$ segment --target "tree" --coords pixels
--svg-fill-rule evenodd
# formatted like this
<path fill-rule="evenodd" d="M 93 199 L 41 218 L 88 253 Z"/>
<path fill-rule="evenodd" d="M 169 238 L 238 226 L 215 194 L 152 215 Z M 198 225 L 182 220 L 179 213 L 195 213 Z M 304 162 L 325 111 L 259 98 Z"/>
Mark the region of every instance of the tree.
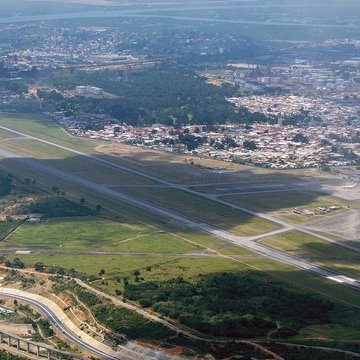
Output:
<path fill-rule="evenodd" d="M 300 133 L 298 134 L 297 134 L 293 137 L 293 141 L 295 142 L 302 143 L 306 144 L 310 142 L 309 141 L 308 137 Z"/>
<path fill-rule="evenodd" d="M 246 140 L 243 142 L 243 146 L 245 149 L 253 151 L 253 150 L 257 149 L 257 146 L 255 142 L 251 140 Z"/>
<path fill-rule="evenodd" d="M 95 207 L 96 211 L 99 212 L 102 210 L 102 206 L 99 204 L 98 203 Z"/>
<path fill-rule="evenodd" d="M 85 204 L 86 200 L 84 198 L 80 198 L 79 203 L 83 206 Z"/>
<path fill-rule="evenodd" d="M 45 268 L 45 265 L 41 262 L 37 262 L 34 267 L 36 271 L 40 272 L 44 272 Z"/>

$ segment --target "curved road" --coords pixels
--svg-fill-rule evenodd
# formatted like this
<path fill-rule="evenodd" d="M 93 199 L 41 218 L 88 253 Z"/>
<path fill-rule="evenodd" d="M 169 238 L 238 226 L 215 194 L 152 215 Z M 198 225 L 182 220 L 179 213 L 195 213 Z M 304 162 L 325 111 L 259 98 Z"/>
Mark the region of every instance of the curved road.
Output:
<path fill-rule="evenodd" d="M 94 339 L 84 332 L 79 329 L 67 316 L 59 306 L 50 300 L 42 296 L 36 294 L 28 293 L 24 291 L 10 288 L 6 288 L 0 287 L 0 296 L 9 297 L 32 305 L 39 309 L 42 314 L 52 323 L 55 328 L 59 331 L 72 343 L 86 351 L 91 353 L 103 360 L 129 360 L 156 359 L 153 357 L 149 357 L 142 353 L 138 353 L 135 351 L 122 346 L 118 352 L 113 350 L 108 346 Z"/>

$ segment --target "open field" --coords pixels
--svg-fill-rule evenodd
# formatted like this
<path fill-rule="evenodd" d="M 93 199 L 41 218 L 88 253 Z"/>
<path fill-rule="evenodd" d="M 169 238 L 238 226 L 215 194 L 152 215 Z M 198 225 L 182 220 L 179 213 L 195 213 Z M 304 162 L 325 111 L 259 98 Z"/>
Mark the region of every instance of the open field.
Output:
<path fill-rule="evenodd" d="M 295 232 L 289 232 L 277 235 L 273 237 L 265 238 L 259 241 L 260 243 L 278 250 L 284 251 L 294 256 L 298 256 L 308 258 L 333 259 L 349 259 L 360 261 L 360 255 L 346 249 L 321 240 L 306 234 L 293 231 Z"/>
<path fill-rule="evenodd" d="M 69 218 L 59 218 L 47 220 L 46 222 L 33 224 L 25 223 L 12 234 L 5 243 L 1 243 L 1 248 L 16 247 L 23 248 L 56 249 L 64 251 L 70 250 L 85 251 L 137 252 L 150 253 L 179 253 L 195 251 L 199 250 L 199 248 L 178 238 L 172 236 L 155 230 L 142 224 L 126 223 L 117 222 L 101 218 L 87 217 L 73 217 Z"/>
<path fill-rule="evenodd" d="M 222 272 L 245 273 L 251 271 L 259 271 L 268 273 L 273 280 L 288 283 L 296 287 L 301 291 L 309 291 L 321 294 L 336 302 L 349 305 L 349 309 L 360 306 L 360 300 L 358 294 L 349 289 L 338 286 L 329 280 L 323 279 L 285 265 L 264 258 L 258 259 L 243 259 L 239 260 L 228 258 L 190 258 L 186 256 L 179 258 L 169 256 L 149 257 L 136 256 L 126 257 L 120 257 L 113 256 L 97 257 L 85 255 L 57 255 L 32 254 L 20 256 L 25 263 L 30 265 L 40 261 L 49 266 L 54 264 L 69 269 L 74 267 L 77 271 L 97 276 L 100 269 L 105 269 L 105 283 L 96 280 L 93 284 L 111 293 L 117 288 L 122 288 L 123 284 L 118 282 L 118 278 L 127 278 L 129 282 L 136 283 L 134 273 L 137 269 L 143 281 L 162 280 L 167 280 L 181 276 L 189 280 L 195 279 L 204 275 Z M 10 255 L 6 257 L 12 259 L 19 255 Z M 148 266 L 152 270 L 147 270 Z"/>
<path fill-rule="evenodd" d="M 90 139 L 83 139 L 72 136 L 67 133 L 54 122 L 44 115 L 14 114 L 2 114 L 0 117 L 0 125 L 37 137 L 41 137 L 50 141 L 55 141 L 62 145 L 70 145 L 75 149 L 85 151 L 90 151 L 100 143 Z"/>
<path fill-rule="evenodd" d="M 253 179 L 263 179 L 267 177 L 285 176 L 277 170 L 259 168 L 211 159 L 203 158 L 197 158 L 182 154 L 168 153 L 156 150 L 114 143 L 99 145 L 96 149 L 98 152 L 112 156 L 112 161 L 120 161 L 124 164 L 131 164 L 131 166 L 143 172 L 155 175 L 176 183 L 200 185 L 204 184 L 213 184 Z M 295 176 L 312 176 L 316 175 L 316 171 L 309 169 L 288 171 L 289 174 Z"/>
<path fill-rule="evenodd" d="M 338 309 L 338 319 L 345 318 L 345 313 L 351 318 L 355 318 L 354 306 L 360 306 L 358 293 L 330 281 L 296 269 L 290 266 L 257 256 L 253 257 L 251 252 L 236 247 L 214 237 L 176 225 L 161 217 L 110 198 L 103 194 L 86 189 L 76 183 L 69 182 L 20 163 L 7 159 L 0 159 L 0 167 L 24 177 L 35 179 L 41 188 L 51 191 L 53 184 L 66 193 L 66 197 L 78 203 L 81 197 L 85 198 L 88 206 L 93 208 L 97 204 L 102 205 L 101 216 L 109 219 L 81 218 L 79 225 L 77 218 L 63 219 L 37 224 L 23 226 L 15 232 L 9 241 L 24 247 L 26 243 L 41 246 L 51 243 L 61 244 L 64 249 L 92 249 L 100 238 L 100 249 L 113 249 L 116 238 L 116 251 L 133 252 L 133 256 L 123 257 L 109 255 L 105 256 L 81 255 L 51 255 L 36 253 L 20 256 L 28 265 L 41 261 L 48 265 L 55 264 L 69 269 L 75 267 L 77 271 L 97 276 L 101 269 L 105 270 L 104 279 L 93 283 L 112 294 L 124 285 L 117 280 L 126 277 L 131 283 L 136 281 L 134 272 L 139 271 L 140 281 L 165 280 L 180 276 L 192 280 L 203 275 L 224 272 L 229 272 L 242 274 L 251 271 L 265 272 L 270 275 L 269 281 L 274 280 L 290 283 L 300 289 L 322 294 L 341 304 L 346 304 L 344 309 Z M 275 225 L 264 220 L 260 219 L 181 191 L 164 188 L 145 189 L 133 187 L 130 192 L 138 196 L 189 216 L 243 234 L 259 233 L 273 229 Z M 202 246 L 223 254 L 224 258 L 195 258 L 184 256 L 171 256 L 175 251 L 179 253 L 194 252 Z M 336 327 L 350 334 L 351 325 L 356 329 L 358 325 L 349 322 L 349 327 L 337 320 Z M 147 257 L 136 255 L 137 251 L 158 253 L 160 249 L 163 255 Z M 76 161 L 68 164 L 72 171 L 76 171 Z M 335 333 L 331 329 L 325 340 L 330 340 Z M 243 258 L 232 257 L 231 254 L 251 255 Z M 86 226 L 85 222 L 94 220 L 94 224 Z M 20 255 L 8 255 L 9 260 Z M 82 225 L 87 227 L 81 231 Z M 95 173 L 96 169 L 88 170 Z"/>
<path fill-rule="evenodd" d="M 286 252 L 293 256 L 298 256 L 304 258 L 308 258 L 315 263 L 340 272 L 356 279 L 360 280 L 360 256 L 359 254 L 332 244 L 320 240 L 312 236 L 298 232 L 290 232 L 263 239 L 260 242 L 265 245 L 278 250 Z"/>
<path fill-rule="evenodd" d="M 269 222 L 223 205 L 214 203 L 208 200 L 176 190 L 163 189 L 159 188 L 153 189 L 141 189 L 133 190 L 120 188 L 120 192 L 126 192 L 151 201 L 167 208 L 182 212 L 183 214 L 233 232 L 239 235 L 251 235 L 258 234 L 276 229 L 277 226 Z M 101 183 L 107 182 L 109 184 L 130 184 L 135 185 L 154 184 L 154 182 L 143 177 L 113 168 L 108 165 L 96 162 L 95 160 L 79 156 L 68 159 L 53 159 L 45 162 L 48 164 L 96 182 Z M 28 156 L 33 156 L 27 153 L 27 142 L 21 142 L 22 147 L 16 150 L 16 152 Z M 51 147 L 50 145 L 38 143 L 47 147 Z M 47 153 L 43 148 L 39 151 Z"/>
<path fill-rule="evenodd" d="M 40 137 L 46 140 L 55 142 L 64 146 L 69 146 L 77 150 L 100 154 L 114 162 L 123 165 L 130 165 L 134 168 L 158 177 L 181 183 L 197 184 L 238 181 L 242 178 L 250 179 L 254 177 L 262 179 L 264 176 L 280 174 L 278 171 L 251 167 L 251 166 L 234 164 L 212 159 L 200 159 L 185 155 L 169 153 L 122 144 L 110 144 L 107 142 L 90 139 L 71 136 L 62 129 L 52 120 L 45 116 L 39 115 L 31 115 L 7 114 L 0 117 L 0 125 L 14 129 L 36 137 Z M 289 171 L 286 173 L 295 176 L 313 176 L 318 173 L 314 170 L 310 169 Z"/>
<path fill-rule="evenodd" d="M 349 211 L 345 213 L 341 213 L 334 216 L 330 218 L 325 218 L 315 219 L 306 225 L 310 229 L 315 229 L 319 231 L 330 233 L 331 235 L 356 242 L 359 246 L 360 240 L 360 210 L 357 208 Z"/>
<path fill-rule="evenodd" d="M 12 140 L 1 143 L 1 148 L 18 153 L 22 155 L 31 157 L 39 159 L 64 159 L 71 156 L 72 154 L 65 150 L 61 149 L 30 139 L 24 138 Z"/>
<path fill-rule="evenodd" d="M 328 217 L 339 213 L 348 211 L 350 208 L 359 206 L 359 202 L 352 202 L 320 193 L 307 191 L 291 191 L 287 192 L 277 192 L 241 195 L 225 196 L 222 198 L 230 203 L 256 211 L 267 213 L 285 220 L 298 223 L 310 221 L 312 219 Z M 317 208 L 328 208 L 332 206 L 340 207 L 339 209 L 326 213 L 317 212 L 313 215 L 299 215 L 292 213 L 295 208 L 305 210 L 305 209 L 315 213 Z"/>
<path fill-rule="evenodd" d="M 143 198 L 160 205 L 178 211 L 191 218 L 197 219 L 218 227 L 224 229 L 228 230 L 238 235 L 246 236 L 259 234 L 274 230 L 278 227 L 275 224 L 257 217 L 249 215 L 245 213 L 227 206 L 204 199 L 198 196 L 189 194 L 178 190 L 157 188 L 153 189 L 138 189 L 128 189 L 128 192 L 134 196 Z"/>
<path fill-rule="evenodd" d="M 2 140 L 14 138 L 16 136 L 15 134 L 2 129 L 0 129 L 0 141 Z"/>

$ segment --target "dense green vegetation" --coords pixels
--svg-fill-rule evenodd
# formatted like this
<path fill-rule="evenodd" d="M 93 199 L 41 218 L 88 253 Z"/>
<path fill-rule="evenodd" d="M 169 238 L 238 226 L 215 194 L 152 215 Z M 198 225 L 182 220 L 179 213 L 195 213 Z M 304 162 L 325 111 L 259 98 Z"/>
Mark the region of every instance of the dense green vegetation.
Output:
<path fill-rule="evenodd" d="M 138 301 L 143 307 L 149 307 L 162 314 L 177 319 L 182 323 L 203 332 L 214 335 L 247 338 L 264 336 L 271 331 L 278 337 L 287 337 L 296 335 L 298 330 L 308 325 L 326 323 L 333 306 L 330 302 L 313 295 L 300 293 L 279 283 L 269 281 L 264 277 L 253 274 L 238 276 L 228 273 L 202 277 L 196 284 L 186 281 L 180 277 L 178 278 L 161 282 L 155 281 L 126 285 L 124 295 L 128 299 Z M 273 331 L 279 326 L 278 332 Z"/>
<path fill-rule="evenodd" d="M 48 106 L 53 107 L 57 110 L 65 110 L 77 113 L 82 112 L 108 114 L 123 122 L 134 125 L 144 125 L 158 123 L 173 125 L 188 124 L 216 124 L 230 122 L 241 122 L 248 123 L 273 121 L 259 113 L 250 113 L 245 108 L 237 109 L 225 99 L 236 95 L 238 88 L 231 86 L 217 87 L 206 83 L 205 79 L 191 69 L 180 67 L 167 67 L 127 72 L 102 71 L 101 73 L 59 71 L 42 75 L 56 87 L 72 90 L 79 84 L 95 84 L 115 96 L 111 98 L 101 98 L 97 99 L 77 96 L 73 98 L 62 98 L 58 93 L 40 94 Z"/>
<path fill-rule="evenodd" d="M 6 174 L 0 171 L 0 196 L 2 196 L 10 194 L 12 189 L 12 177 L 10 174 Z"/>
<path fill-rule="evenodd" d="M 285 356 L 287 360 L 340 360 L 345 360 L 358 359 L 358 356 L 353 356 L 349 354 L 323 349 L 314 349 L 310 347 L 308 348 L 292 346 L 288 346 L 284 344 L 266 344 L 265 346 L 281 356 Z"/>
<path fill-rule="evenodd" d="M 162 339 L 173 335 L 173 332 L 162 325 L 158 323 L 145 319 L 140 315 L 124 308 L 119 308 L 113 305 L 106 306 L 100 306 L 94 309 L 94 316 L 103 324 L 108 327 L 113 331 L 117 333 L 126 335 L 129 339 Z"/>
<path fill-rule="evenodd" d="M 25 205 L 19 209 L 18 213 L 21 214 L 42 213 L 46 218 L 57 217 L 83 216 L 94 215 L 97 213 L 95 211 L 88 208 L 79 204 L 77 204 L 66 199 L 56 196 L 48 196 L 42 198 L 35 202 Z"/>
<path fill-rule="evenodd" d="M 0 240 L 2 240 L 8 236 L 19 224 L 19 221 L 16 221 L 9 220 L 5 221 L 0 221 Z"/>
<path fill-rule="evenodd" d="M 7 352 L 3 350 L 0 350 L 0 360 L 24 360 L 26 359 L 18 356 L 16 356 Z"/>
<path fill-rule="evenodd" d="M 52 337 L 54 335 L 54 331 L 53 331 L 49 322 L 47 319 L 40 319 L 38 322 L 38 324 L 41 328 L 42 331 L 46 338 L 47 337 Z"/>
<path fill-rule="evenodd" d="M 76 292 L 76 294 L 80 301 L 90 307 L 94 306 L 100 303 L 100 302 L 97 296 L 92 293 L 85 291 L 79 288 L 78 288 Z"/>

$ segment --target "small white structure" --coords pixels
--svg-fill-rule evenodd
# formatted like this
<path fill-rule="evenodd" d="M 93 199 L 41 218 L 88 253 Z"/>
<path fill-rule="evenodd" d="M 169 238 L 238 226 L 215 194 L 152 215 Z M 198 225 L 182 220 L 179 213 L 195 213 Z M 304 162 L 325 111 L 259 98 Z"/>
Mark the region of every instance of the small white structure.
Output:
<path fill-rule="evenodd" d="M 86 86 L 76 86 L 76 93 L 80 95 L 92 94 L 93 95 L 102 95 L 103 93 L 103 89 L 98 87 L 88 85 Z"/>
<path fill-rule="evenodd" d="M 85 86 L 76 86 L 76 93 L 79 94 L 84 95 L 82 94 L 87 94 L 87 87 Z"/>
<path fill-rule="evenodd" d="M 103 90 L 101 88 L 92 86 L 89 86 L 87 87 L 88 93 L 96 95 L 101 95 L 103 94 Z"/>

